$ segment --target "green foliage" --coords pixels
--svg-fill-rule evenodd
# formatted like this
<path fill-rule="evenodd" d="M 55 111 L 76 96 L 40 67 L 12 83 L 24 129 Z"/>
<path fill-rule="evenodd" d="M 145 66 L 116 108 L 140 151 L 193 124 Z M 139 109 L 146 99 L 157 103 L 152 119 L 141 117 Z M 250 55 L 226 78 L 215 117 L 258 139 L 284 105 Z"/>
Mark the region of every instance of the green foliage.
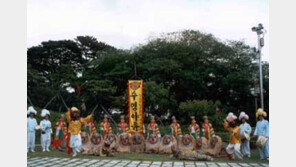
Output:
<path fill-rule="evenodd" d="M 220 125 L 222 117 L 228 112 L 237 113 L 242 110 L 249 114 L 252 119 L 254 115 L 254 98 L 249 90 L 253 87 L 253 80 L 258 77 L 258 65 L 256 61 L 256 54 L 251 47 L 240 41 L 231 41 L 223 42 L 211 35 L 192 30 L 187 30 L 179 32 L 167 33 L 151 40 L 146 44 L 130 50 L 121 50 L 99 41 L 95 38 L 90 36 L 79 36 L 74 40 L 48 41 L 27 49 L 28 71 L 28 94 L 35 105 L 42 107 L 55 95 L 59 92 L 69 106 L 80 106 L 83 101 L 88 111 L 92 110 L 96 104 L 101 104 L 108 110 L 116 108 L 127 114 L 126 91 L 126 84 L 129 79 L 141 78 L 146 82 L 145 94 L 145 111 L 162 117 L 167 114 L 177 116 L 182 124 L 189 120 L 189 114 L 196 114 L 199 120 L 202 115 L 208 114 L 213 124 Z M 263 64 L 265 109 L 269 108 L 268 102 L 269 84 L 268 63 Z M 59 99 L 48 107 L 55 110 L 64 110 L 63 105 Z M 218 105 L 221 110 L 220 114 L 216 113 L 214 108 Z M 81 92 L 74 89 L 81 85 Z M 171 120 L 162 119 L 167 125 Z M 136 65 L 137 76 L 135 76 L 135 67 Z"/>
<path fill-rule="evenodd" d="M 176 104 L 174 97 L 169 94 L 169 90 L 165 88 L 163 84 L 157 84 L 156 82 L 152 81 L 145 83 L 145 91 L 144 95 L 145 101 L 145 111 L 154 115 L 156 115 L 160 116 L 166 114 L 172 110 Z"/>
<path fill-rule="evenodd" d="M 188 101 L 180 103 L 179 108 L 181 115 L 183 115 L 182 119 L 184 122 L 190 120 L 190 116 L 194 116 L 196 117 L 196 121 L 199 123 L 203 122 L 203 116 L 207 115 L 209 118 L 214 127 L 218 127 L 222 126 L 222 120 L 225 118 L 226 114 L 221 111 L 222 110 L 216 111 L 216 108 L 221 108 L 221 103 L 218 101 L 214 102 L 205 100 L 191 100 L 193 101 Z"/>

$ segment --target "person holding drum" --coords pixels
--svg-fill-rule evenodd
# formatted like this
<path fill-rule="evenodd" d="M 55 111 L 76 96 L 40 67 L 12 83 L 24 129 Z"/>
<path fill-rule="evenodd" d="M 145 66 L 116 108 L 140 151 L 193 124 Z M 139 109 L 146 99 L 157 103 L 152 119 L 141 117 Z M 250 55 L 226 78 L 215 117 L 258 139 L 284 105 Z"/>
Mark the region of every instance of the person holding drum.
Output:
<path fill-rule="evenodd" d="M 240 121 L 242 122 L 240 126 L 240 132 L 242 143 L 241 150 L 242 148 L 242 154 L 245 156 L 249 157 L 251 156 L 250 149 L 250 135 L 252 130 L 251 127 L 246 121 L 247 119 L 248 121 L 249 117 L 245 112 L 241 112 L 239 118 Z"/>
<path fill-rule="evenodd" d="M 262 160 L 265 159 L 269 160 L 269 126 L 269 122 L 263 118 L 267 116 L 267 113 L 260 108 L 259 108 L 256 113 L 256 117 L 259 118 L 259 121 L 257 122 L 254 134 L 254 136 L 258 137 L 257 142 L 257 143 L 263 143 L 261 144 L 260 144 L 259 149 L 260 157 Z M 258 142 L 259 141 L 265 141 L 263 142 Z"/>

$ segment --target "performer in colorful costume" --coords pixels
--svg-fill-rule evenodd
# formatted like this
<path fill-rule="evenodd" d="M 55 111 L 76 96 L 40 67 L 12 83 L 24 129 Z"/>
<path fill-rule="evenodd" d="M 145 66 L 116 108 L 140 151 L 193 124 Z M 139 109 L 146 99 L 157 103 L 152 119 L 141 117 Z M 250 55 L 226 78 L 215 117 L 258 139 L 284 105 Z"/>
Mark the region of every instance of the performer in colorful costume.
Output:
<path fill-rule="evenodd" d="M 37 111 L 31 106 L 30 106 L 27 111 L 27 117 L 28 115 L 27 120 L 27 151 L 28 153 L 30 148 L 31 152 L 36 152 L 34 151 L 35 145 L 35 135 L 37 124 L 37 122 L 35 118 L 34 118 L 37 113 Z"/>
<path fill-rule="evenodd" d="M 175 116 L 172 116 L 172 124 L 170 125 L 170 129 L 169 134 L 170 134 L 177 138 L 178 136 L 182 135 L 182 133 L 181 128 L 176 119 Z"/>
<path fill-rule="evenodd" d="M 43 109 L 41 112 L 41 117 L 45 118 L 40 122 L 41 136 L 41 145 L 44 153 L 45 151 L 49 152 L 49 150 L 50 152 L 49 147 L 51 143 L 51 136 L 52 130 L 51 123 L 49 119 L 50 115 L 50 113 L 47 109 Z"/>
<path fill-rule="evenodd" d="M 240 126 L 240 133 L 241 137 L 245 132 L 249 137 L 252 131 L 251 126 L 245 121 L 249 119 L 249 117 L 245 112 L 241 112 L 239 118 L 239 120 L 243 123 Z M 250 138 L 246 138 L 242 139 L 242 154 L 245 156 L 250 157 L 251 154 L 250 149 Z"/>
<path fill-rule="evenodd" d="M 151 118 L 149 125 L 148 123 L 148 136 L 151 134 L 156 134 L 160 139 L 161 135 L 158 127 L 158 125 L 155 121 L 155 117 L 151 115 L 150 119 Z"/>
<path fill-rule="evenodd" d="M 88 135 L 90 135 L 94 132 L 96 132 L 96 129 L 95 124 L 94 124 L 92 119 L 88 121 L 89 122 L 84 123 L 84 127 L 85 131 Z"/>
<path fill-rule="evenodd" d="M 70 142 L 68 139 L 67 143 L 68 147 L 72 148 L 70 149 L 68 149 L 68 153 L 71 153 L 71 149 L 73 150 L 73 156 L 76 156 L 78 151 L 79 153 L 80 151 L 82 142 L 80 132 L 81 134 L 81 126 L 82 124 L 87 122 L 92 119 L 93 115 L 93 114 L 88 115 L 86 118 L 80 118 L 80 109 L 79 111 L 76 107 L 72 107 L 70 111 L 69 109 L 66 114 L 66 118 L 69 124 L 68 131 L 68 138 L 70 133 Z"/>
<path fill-rule="evenodd" d="M 121 115 L 120 118 L 120 123 L 118 125 L 118 135 L 122 134 L 123 133 L 129 132 L 129 128 L 127 122 L 126 124 L 124 115 Z"/>
<path fill-rule="evenodd" d="M 103 135 L 104 139 L 106 138 L 109 133 L 112 133 L 112 126 L 111 128 L 109 121 L 108 122 L 108 117 L 105 113 L 102 123 L 100 125 L 100 134 Z"/>
<path fill-rule="evenodd" d="M 266 120 L 263 118 L 267 116 L 267 113 L 260 108 L 259 108 L 256 113 L 256 117 L 259 118 L 259 121 L 257 122 L 255 130 L 254 135 L 255 136 L 259 137 L 262 136 L 266 138 L 267 138 L 267 140 L 265 144 L 262 148 L 259 148 L 260 157 L 261 159 L 265 159 L 269 160 L 269 124 L 268 120 Z"/>
<path fill-rule="evenodd" d="M 213 128 L 211 123 L 209 123 L 209 121 L 208 116 L 204 116 L 203 119 L 204 119 L 204 123 L 202 125 L 202 135 L 200 136 L 205 137 L 208 141 L 212 138 L 210 137 L 215 137 L 214 129 Z"/>
<path fill-rule="evenodd" d="M 61 143 L 65 138 L 67 134 L 67 126 L 64 120 L 65 115 L 63 114 L 61 114 L 59 118 L 58 122 L 56 122 L 55 129 L 55 133 L 53 141 L 53 147 L 56 148 L 60 148 Z"/>
<path fill-rule="evenodd" d="M 189 129 L 190 133 L 195 139 L 200 137 L 200 128 L 198 124 L 196 123 L 195 116 L 191 116 L 190 119 L 191 117 L 191 125 L 190 123 Z"/>
<path fill-rule="evenodd" d="M 232 113 L 230 112 L 227 117 L 225 121 L 224 119 L 224 127 L 230 134 L 230 140 L 228 145 L 226 148 L 227 156 L 230 160 L 233 155 L 234 160 L 236 158 L 237 158 L 241 160 L 243 159 L 243 156 L 240 151 L 241 144 L 240 131 L 240 127 L 236 125 L 236 121 L 237 117 Z"/>

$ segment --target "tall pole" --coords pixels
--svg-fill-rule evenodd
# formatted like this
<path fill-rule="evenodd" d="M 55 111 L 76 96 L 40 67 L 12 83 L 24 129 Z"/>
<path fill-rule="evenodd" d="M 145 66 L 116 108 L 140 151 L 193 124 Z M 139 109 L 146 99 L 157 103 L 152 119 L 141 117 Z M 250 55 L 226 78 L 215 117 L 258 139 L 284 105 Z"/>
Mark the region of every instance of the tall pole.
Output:
<path fill-rule="evenodd" d="M 261 36 L 260 38 L 261 33 L 259 32 L 257 32 L 258 38 L 258 46 L 259 62 L 259 78 L 260 82 L 259 80 L 260 84 L 260 95 L 261 107 L 264 111 L 264 106 L 263 91 L 263 83 L 262 68 L 262 62 L 261 49 L 262 47 L 260 43 L 262 42 L 260 42 Z"/>
<path fill-rule="evenodd" d="M 261 23 L 257 25 L 259 26 L 257 27 L 252 27 L 252 31 L 257 33 L 258 39 L 258 47 L 259 63 L 259 74 L 260 90 L 260 97 L 261 107 L 264 111 L 264 107 L 263 90 L 263 84 L 262 67 L 262 61 L 261 50 L 264 45 L 263 41 L 264 35 L 264 31 L 265 31 L 262 24 Z M 261 36 L 262 34 L 262 38 Z"/>

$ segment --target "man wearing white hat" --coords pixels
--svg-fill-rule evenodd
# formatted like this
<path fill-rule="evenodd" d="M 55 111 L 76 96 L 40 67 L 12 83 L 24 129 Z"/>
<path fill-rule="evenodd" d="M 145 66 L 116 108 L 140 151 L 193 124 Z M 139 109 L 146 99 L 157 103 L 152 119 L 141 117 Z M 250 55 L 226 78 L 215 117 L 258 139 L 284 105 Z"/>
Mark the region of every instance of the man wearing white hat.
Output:
<path fill-rule="evenodd" d="M 269 160 L 269 139 L 268 141 L 269 135 L 269 122 L 263 118 L 267 116 L 267 113 L 260 108 L 259 108 L 256 113 L 256 117 L 259 118 L 259 121 L 257 122 L 255 130 L 254 135 L 255 136 L 267 139 L 267 140 L 264 145 L 264 146 L 259 148 L 260 157 L 262 160 L 265 159 Z"/>
<path fill-rule="evenodd" d="M 233 158 L 233 159 L 237 158 L 240 160 L 244 159 L 243 158 L 243 156 L 240 151 L 241 142 L 240 135 L 240 127 L 236 125 L 236 121 L 237 117 L 232 113 L 230 112 L 227 117 L 225 121 L 224 119 L 224 127 L 230 134 L 230 140 L 228 145 L 226 149 L 227 155 L 227 156 L 229 159 Z"/>
<path fill-rule="evenodd" d="M 41 112 L 41 117 L 45 118 L 40 122 L 41 136 L 41 145 L 43 149 L 43 152 L 47 151 L 47 152 L 51 151 L 49 149 L 49 147 L 51 143 L 51 134 L 52 132 L 51 123 L 49 119 L 50 113 L 47 109 L 43 109 Z"/>
<path fill-rule="evenodd" d="M 35 135 L 37 123 L 36 119 L 34 118 L 37 113 L 37 111 L 31 106 L 30 106 L 27 111 L 28 118 L 27 119 L 27 151 L 28 153 L 30 148 L 31 150 L 31 152 L 36 152 L 34 151 L 35 145 Z"/>
<path fill-rule="evenodd" d="M 250 149 L 250 137 L 249 137 L 251 133 L 252 129 L 251 130 L 251 126 L 245 121 L 249 119 L 249 117 L 245 112 L 241 112 L 239 118 L 239 120 L 243 123 L 240 126 L 240 135 L 243 136 L 242 139 L 242 154 L 245 156 L 249 157 L 251 156 Z"/>

